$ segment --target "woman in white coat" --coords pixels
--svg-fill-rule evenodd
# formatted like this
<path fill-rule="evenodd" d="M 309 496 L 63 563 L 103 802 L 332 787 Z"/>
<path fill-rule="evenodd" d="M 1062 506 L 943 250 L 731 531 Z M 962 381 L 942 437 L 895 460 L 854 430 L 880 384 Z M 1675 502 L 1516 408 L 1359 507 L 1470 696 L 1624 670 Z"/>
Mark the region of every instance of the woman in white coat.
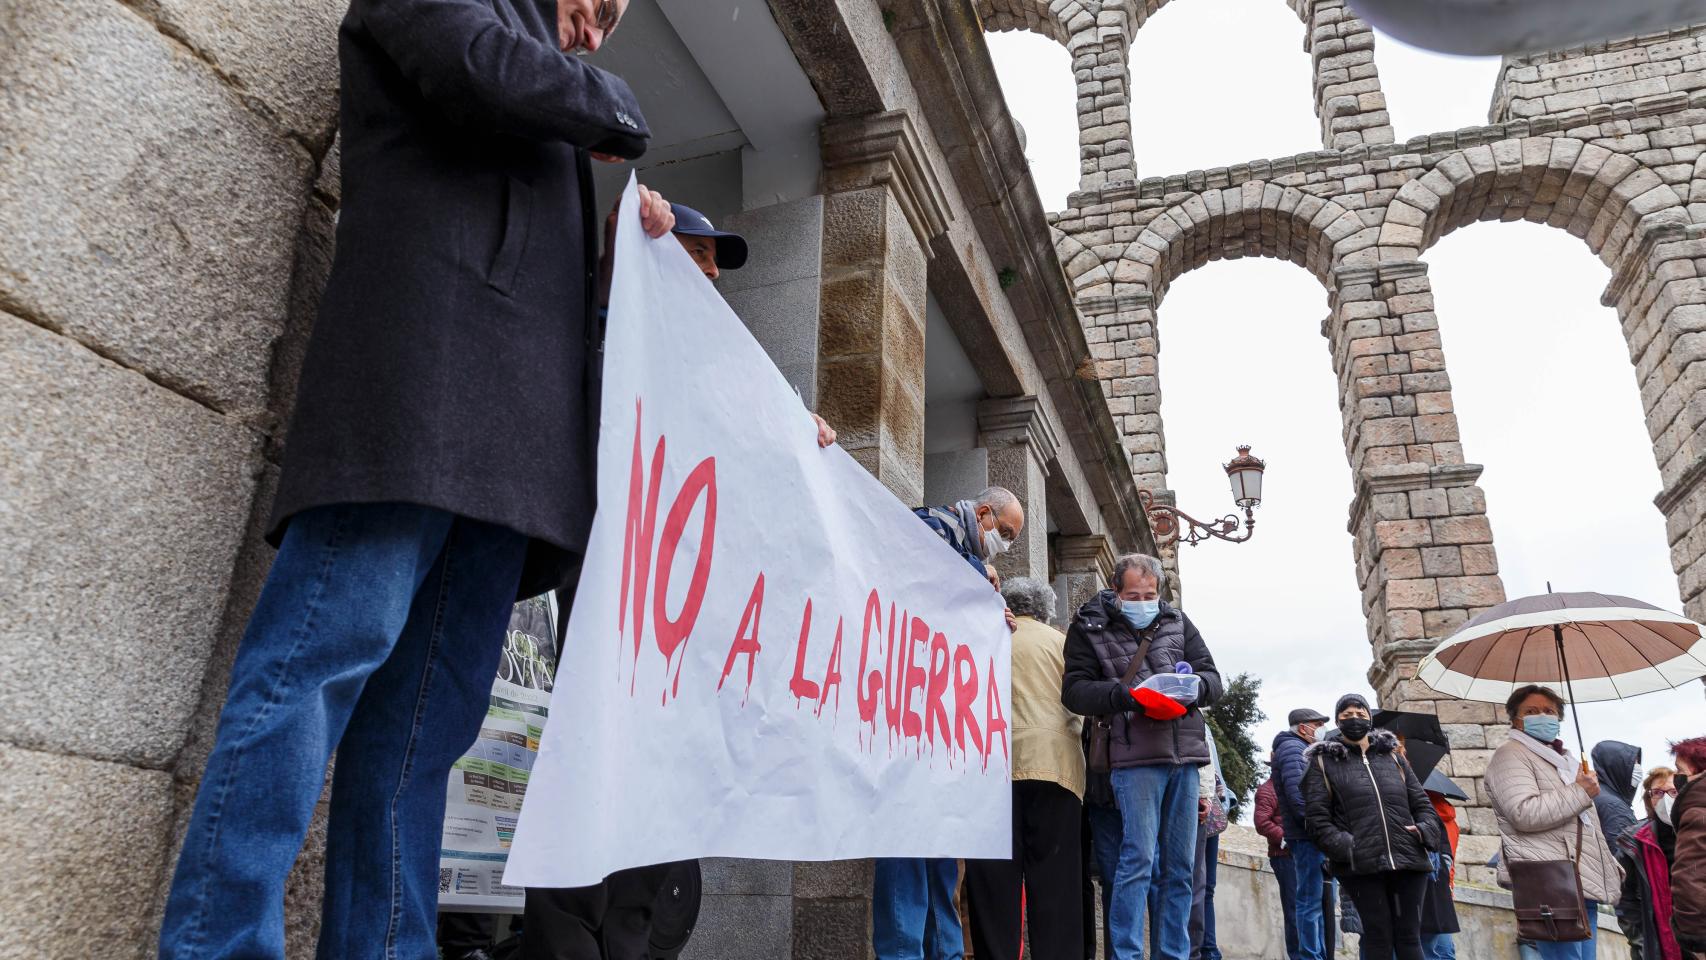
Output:
<path fill-rule="evenodd" d="M 1511 886 L 1508 864 L 1513 861 L 1574 860 L 1577 855 L 1577 826 L 1581 826 L 1579 867 L 1591 937 L 1585 941 L 1537 943 L 1542 960 L 1590 960 L 1596 955 L 1597 911 L 1599 903 L 1616 902 L 1621 892 L 1622 870 L 1613 857 L 1600 828 L 1592 799 L 1600 791 L 1596 775 L 1582 766 L 1578 757 L 1566 750 L 1559 736 L 1565 703 L 1552 689 L 1532 684 L 1516 690 L 1505 706 L 1512 726 L 1510 740 L 1495 752 L 1485 775 L 1485 785 L 1495 811 L 1503 852 L 1499 867 L 1499 884 Z"/>

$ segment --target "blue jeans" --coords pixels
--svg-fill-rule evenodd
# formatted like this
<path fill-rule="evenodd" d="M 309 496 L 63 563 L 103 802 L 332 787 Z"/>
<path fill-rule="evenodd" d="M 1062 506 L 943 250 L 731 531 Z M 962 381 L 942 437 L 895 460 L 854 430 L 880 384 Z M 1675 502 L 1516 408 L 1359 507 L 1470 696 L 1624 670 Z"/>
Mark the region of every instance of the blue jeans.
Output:
<path fill-rule="evenodd" d="M 292 519 L 238 650 L 227 695 L 166 905 L 160 940 L 161 960 L 284 957 L 284 883 L 306 835 L 333 750 L 337 752 L 326 852 L 326 878 L 319 952 L 321 958 L 416 958 L 433 956 L 439 857 L 448 772 L 479 732 L 525 556 L 527 539 L 512 531 L 411 504 L 354 504 L 311 508 Z"/>
<path fill-rule="evenodd" d="M 1299 959 L 1304 960 L 1324 960 L 1325 938 L 1322 898 L 1324 854 L 1309 840 L 1288 838 L 1286 842 L 1291 851 L 1296 878 L 1295 908 Z"/>
<path fill-rule="evenodd" d="M 1296 887 L 1296 877 L 1294 861 L 1291 856 L 1269 857 L 1269 862 L 1278 881 L 1284 919 L 1286 954 L 1289 960 L 1299 960 L 1298 936 L 1295 909 Z"/>
<path fill-rule="evenodd" d="M 1199 788 L 1198 768 L 1192 764 L 1129 767 L 1114 770 L 1110 778 L 1121 816 L 1122 830 L 1118 862 L 1115 868 L 1110 922 L 1113 960 L 1143 960 L 1144 913 L 1152 884 L 1157 890 L 1155 956 L 1164 960 L 1186 960 L 1191 949 L 1189 926 L 1192 902 Z"/>
<path fill-rule="evenodd" d="M 1425 960 L 1455 960 L 1456 956 L 1453 935 L 1448 933 L 1439 933 L 1435 934 L 1422 934 L 1422 949 Z"/>
<path fill-rule="evenodd" d="M 1585 902 L 1590 936 L 1587 940 L 1568 942 L 1535 942 L 1540 960 L 1594 960 L 1596 953 L 1598 903 L 1590 900 Z"/>
<path fill-rule="evenodd" d="M 940 858 L 883 858 L 876 861 L 872 910 L 873 922 L 872 940 L 875 956 L 880 960 L 963 960 L 964 941 L 955 899 L 959 876 L 957 860 Z"/>

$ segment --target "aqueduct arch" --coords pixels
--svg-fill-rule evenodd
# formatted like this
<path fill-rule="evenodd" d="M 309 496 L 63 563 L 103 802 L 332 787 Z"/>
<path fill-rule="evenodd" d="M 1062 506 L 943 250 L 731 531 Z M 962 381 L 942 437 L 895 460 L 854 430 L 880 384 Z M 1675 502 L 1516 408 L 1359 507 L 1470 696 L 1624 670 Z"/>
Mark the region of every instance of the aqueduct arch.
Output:
<path fill-rule="evenodd" d="M 1079 124 L 1080 190 L 1089 191 L 1136 178 L 1132 139 L 1130 55 L 1135 33 L 1170 0 L 976 0 L 975 5 L 987 31 L 1031 31 L 1061 43 L 1072 54 Z M 1311 57 L 1311 88 L 1324 148 L 1341 149 L 1393 142 L 1394 137 L 1374 58 L 1374 30 L 1346 7 L 1343 0 L 1285 0 L 1304 25 L 1304 49 Z"/>
<path fill-rule="evenodd" d="M 1492 706 L 1445 699 L 1413 679 L 1417 662 L 1436 642 L 1505 596 L 1476 464 L 1465 459 L 1424 253 L 1446 233 L 1471 222 L 1523 219 L 1560 228 L 1583 240 L 1612 272 L 1602 303 L 1617 307 L 1664 487 L 1658 494 L 1686 612 L 1706 618 L 1706 333 L 1706 82 L 1706 26 L 1507 62 L 1496 90 L 1494 124 L 1392 143 L 1365 25 L 1336 3 L 1293 0 L 1310 33 L 1326 150 L 1141 181 L 1128 169 L 1108 166 L 1090 131 L 1120 117 L 1129 153 L 1130 122 L 1118 103 L 1086 97 L 1080 71 L 1081 189 L 1053 220 L 1058 254 L 1075 291 L 1098 379 L 1120 427 L 1138 485 L 1168 498 L 1165 435 L 1160 415 L 1158 307 L 1175 277 L 1215 259 L 1267 255 L 1308 269 L 1328 290 L 1328 314 L 1322 325 L 1338 379 L 1343 438 L 1355 485 L 1348 515 L 1373 662 L 1369 677 L 1385 706 L 1437 712 L 1455 741 L 1450 772 L 1484 803 L 1479 777 L 1505 730 Z M 986 27 L 1010 30 L 1024 13 L 1061 6 L 987 0 Z M 1370 95 L 1352 115 L 1328 110 L 1353 67 Z M 1086 43 L 1086 17 L 1107 12 L 1088 0 L 1078 0 L 1079 24 L 1060 23 L 1070 42 Z M 1338 136 L 1336 117 L 1375 117 L 1357 138 Z M 1483 837 L 1493 832 L 1489 810 L 1471 808 L 1465 821 Z M 1096 25 L 1101 41 L 1130 44 L 1118 23 Z M 1135 30 L 1159 4 L 1152 3 L 1126 18 Z M 1351 52 L 1367 63 L 1335 61 Z"/>

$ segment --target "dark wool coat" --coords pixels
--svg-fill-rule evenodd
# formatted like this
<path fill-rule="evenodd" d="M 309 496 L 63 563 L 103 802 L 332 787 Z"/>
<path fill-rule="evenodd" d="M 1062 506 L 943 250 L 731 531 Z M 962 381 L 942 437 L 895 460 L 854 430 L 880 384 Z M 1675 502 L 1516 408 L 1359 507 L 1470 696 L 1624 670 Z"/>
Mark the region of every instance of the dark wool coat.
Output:
<path fill-rule="evenodd" d="M 1088 717 L 1111 716 L 1109 748 L 1112 768 L 1165 764 L 1205 765 L 1210 762 L 1206 723 L 1200 709 L 1210 706 L 1222 695 L 1222 679 L 1199 632 L 1184 614 L 1163 601 L 1160 614 L 1147 630 L 1155 639 L 1130 686 L 1134 687 L 1155 673 L 1171 673 L 1178 662 L 1187 661 L 1202 681 L 1198 701 L 1176 720 L 1158 721 L 1138 712 L 1129 687 L 1119 683 L 1139 647 L 1140 637 L 1123 615 L 1119 597 L 1113 590 L 1104 590 L 1083 605 L 1070 626 L 1066 641 L 1062 702 L 1069 710 Z"/>
<path fill-rule="evenodd" d="M 1444 830 L 1426 794 L 1407 762 L 1395 753 L 1398 738 L 1390 732 L 1377 729 L 1370 734 L 1367 752 L 1334 736 L 1308 747 L 1303 785 L 1306 823 L 1311 840 L 1326 854 L 1335 877 L 1358 876 L 1395 870 L 1428 872 L 1431 868 L 1427 852 L 1448 852 Z M 1420 837 L 1404 828 L 1414 825 L 1420 829 Z"/>
<path fill-rule="evenodd" d="M 305 361 L 269 536 L 276 545 L 291 515 L 310 507 L 340 503 L 396 501 L 420 504 L 510 528 L 533 539 L 521 596 L 558 586 L 585 542 L 593 513 L 599 346 L 591 273 L 596 240 L 588 150 L 632 158 L 643 153 L 649 133 L 626 83 L 557 49 L 554 0 L 353 0 L 340 29 L 342 190 L 335 259 Z"/>

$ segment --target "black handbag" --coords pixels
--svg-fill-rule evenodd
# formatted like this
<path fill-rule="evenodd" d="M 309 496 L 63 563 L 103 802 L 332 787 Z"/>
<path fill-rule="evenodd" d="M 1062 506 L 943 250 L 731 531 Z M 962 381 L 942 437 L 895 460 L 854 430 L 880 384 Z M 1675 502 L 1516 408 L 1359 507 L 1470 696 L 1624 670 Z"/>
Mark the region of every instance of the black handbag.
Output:
<path fill-rule="evenodd" d="M 1540 860 L 1516 861 L 1505 855 L 1520 939 L 1549 942 L 1571 942 L 1588 940 L 1592 935 L 1579 871 L 1583 834 L 1582 823 L 1578 815 L 1574 860 Z"/>
<path fill-rule="evenodd" d="M 1092 718 L 1089 728 L 1089 739 L 1087 753 L 1087 762 L 1090 772 L 1106 773 L 1111 770 L 1111 754 L 1110 750 L 1111 720 L 1107 715 Z M 1122 686 L 1128 689 L 1145 660 L 1153 635 L 1144 636 L 1121 681 Z"/>

